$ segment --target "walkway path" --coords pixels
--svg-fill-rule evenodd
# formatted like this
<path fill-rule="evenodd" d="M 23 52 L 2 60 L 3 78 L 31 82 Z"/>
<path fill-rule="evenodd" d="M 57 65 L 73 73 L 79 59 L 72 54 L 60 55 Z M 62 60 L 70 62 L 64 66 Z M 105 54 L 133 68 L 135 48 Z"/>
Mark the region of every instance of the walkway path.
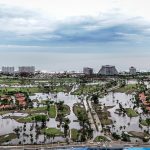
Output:
<path fill-rule="evenodd" d="M 91 128 L 95 131 L 97 131 L 96 126 L 95 126 L 93 118 L 91 112 L 90 113 L 89 108 L 86 100 L 83 100 L 84 105 L 88 115 L 89 121 L 91 125 Z"/>
<path fill-rule="evenodd" d="M 90 100 L 87 100 L 87 104 L 88 104 L 93 116 L 95 122 L 97 127 L 98 127 L 98 131 L 100 131 L 101 133 L 102 129 L 102 126 L 99 118 L 97 114 L 93 108 Z"/>

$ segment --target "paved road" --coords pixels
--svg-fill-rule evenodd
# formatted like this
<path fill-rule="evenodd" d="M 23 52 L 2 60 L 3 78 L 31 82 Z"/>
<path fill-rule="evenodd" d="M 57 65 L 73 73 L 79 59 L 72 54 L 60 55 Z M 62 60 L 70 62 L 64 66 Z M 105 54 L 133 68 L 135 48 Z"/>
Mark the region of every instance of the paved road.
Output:
<path fill-rule="evenodd" d="M 69 145 L 67 144 L 53 144 L 37 145 L 29 145 L 19 146 L 21 145 L 13 146 L 0 146 L 0 150 L 46 150 L 50 149 L 52 150 L 57 149 L 70 148 L 70 149 L 74 147 L 74 148 L 81 147 L 92 147 L 90 148 L 99 147 L 108 148 L 108 147 L 112 148 L 116 148 L 131 147 L 150 147 L 150 145 L 141 143 L 140 145 L 140 143 L 138 144 L 130 143 L 115 141 L 114 142 L 108 143 L 78 143 L 80 142 L 76 143 L 70 143 Z"/>

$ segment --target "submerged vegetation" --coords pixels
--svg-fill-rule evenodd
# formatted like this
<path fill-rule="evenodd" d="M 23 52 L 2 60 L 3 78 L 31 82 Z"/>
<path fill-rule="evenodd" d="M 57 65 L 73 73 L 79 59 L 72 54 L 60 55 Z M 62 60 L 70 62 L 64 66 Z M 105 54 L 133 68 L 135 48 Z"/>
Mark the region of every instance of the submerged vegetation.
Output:
<path fill-rule="evenodd" d="M 150 90 L 146 84 L 139 78 L 136 83 L 128 83 L 127 79 L 119 78 L 107 78 L 102 80 L 98 78 L 80 77 L 69 78 L 69 77 L 62 78 L 58 78 L 42 79 L 44 80 L 22 78 L 22 79 L 9 79 L 0 80 L 0 84 L 8 84 L 0 88 L 0 107 L 1 123 L 3 127 L 3 121 L 7 127 L 7 122 L 12 123 L 15 127 L 9 134 L 0 136 L 0 144 L 11 143 L 13 138 L 17 140 L 16 144 L 30 144 L 49 143 L 64 142 L 68 143 L 73 142 L 85 142 L 89 141 L 96 142 L 108 142 L 111 140 L 121 140 L 127 142 L 132 142 L 132 138 L 136 138 L 141 140 L 144 142 L 149 142 L 150 134 L 149 128 L 150 126 L 149 114 L 150 98 Z M 136 122 L 133 122 L 135 118 Z M 96 132 L 97 136 L 94 135 Z"/>
<path fill-rule="evenodd" d="M 17 138 L 16 134 L 14 133 L 8 133 L 10 134 L 2 135 L 0 137 L 0 144 L 11 141 L 13 139 Z"/>

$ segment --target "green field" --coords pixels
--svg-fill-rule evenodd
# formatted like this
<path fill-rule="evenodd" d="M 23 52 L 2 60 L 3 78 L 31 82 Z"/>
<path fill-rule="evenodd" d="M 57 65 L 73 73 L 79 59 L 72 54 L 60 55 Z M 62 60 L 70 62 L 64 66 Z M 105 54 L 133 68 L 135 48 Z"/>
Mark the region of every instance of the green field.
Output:
<path fill-rule="evenodd" d="M 0 138 L 0 144 L 5 143 L 3 142 L 8 142 L 12 140 L 17 138 L 16 134 L 14 133 L 9 133 L 11 134 L 1 135 Z"/>
<path fill-rule="evenodd" d="M 110 141 L 104 136 L 97 136 L 94 140 L 94 142 L 103 142 Z"/>
<path fill-rule="evenodd" d="M 86 114 L 86 111 L 84 107 L 83 106 L 83 105 L 78 104 L 74 104 L 73 108 L 73 112 L 74 112 L 76 116 L 78 116 L 78 112 L 82 112 Z"/>
<path fill-rule="evenodd" d="M 83 95 L 81 94 L 86 95 L 91 94 L 97 92 L 98 92 L 102 90 L 102 86 L 98 85 L 81 85 L 79 88 L 72 93 L 70 94 L 77 95 Z"/>
<path fill-rule="evenodd" d="M 54 105 L 50 105 L 50 109 L 49 114 L 50 118 L 55 118 L 56 116 L 56 106 Z"/>
<path fill-rule="evenodd" d="M 78 134 L 79 134 L 77 129 L 71 129 L 71 138 L 73 141 L 77 141 L 78 139 Z"/>
<path fill-rule="evenodd" d="M 137 117 L 138 115 L 138 113 L 134 110 L 131 108 L 125 108 L 126 113 L 128 117 Z"/>
<path fill-rule="evenodd" d="M 101 119 L 101 123 L 104 125 L 111 125 L 112 124 L 112 120 L 108 118 L 106 119 Z"/>
<path fill-rule="evenodd" d="M 135 91 L 136 91 L 136 84 L 129 84 L 125 86 L 117 89 L 115 90 L 114 91 L 114 92 L 127 93 L 131 93 Z"/>
<path fill-rule="evenodd" d="M 45 128 L 41 130 L 41 133 L 45 134 L 44 133 L 47 135 L 61 136 L 63 136 L 63 132 L 59 129 L 53 128 Z"/>
<path fill-rule="evenodd" d="M 15 120 L 18 122 L 23 123 L 28 122 L 28 123 L 36 121 L 37 122 L 42 122 L 42 120 L 46 120 L 49 118 L 45 115 L 41 114 L 35 114 L 33 115 L 24 117 L 20 117 L 17 119 Z M 15 119 L 15 118 L 14 117 L 14 119 Z"/>
<path fill-rule="evenodd" d="M 56 92 L 56 93 L 60 92 L 64 92 L 66 93 L 70 91 L 72 87 L 68 86 L 55 86 L 53 88 L 49 88 L 48 89 L 46 88 L 45 88 L 41 87 L 43 88 L 37 87 L 14 87 L 16 88 L 12 87 L 4 87 L 0 89 L 0 95 L 7 94 L 9 92 L 26 92 L 30 94 L 30 95 L 36 93 L 43 93 L 52 92 L 52 93 Z"/>
<path fill-rule="evenodd" d="M 36 107 L 38 108 L 33 108 L 19 111 L 19 112 L 31 114 L 38 113 L 46 113 L 47 112 L 47 108 L 45 107 Z"/>
<path fill-rule="evenodd" d="M 141 120 L 140 124 L 144 126 L 148 126 L 147 122 L 145 121 L 147 120 Z"/>
<path fill-rule="evenodd" d="M 70 114 L 70 107 L 67 105 L 63 105 L 63 110 L 60 112 L 65 116 L 66 116 Z"/>

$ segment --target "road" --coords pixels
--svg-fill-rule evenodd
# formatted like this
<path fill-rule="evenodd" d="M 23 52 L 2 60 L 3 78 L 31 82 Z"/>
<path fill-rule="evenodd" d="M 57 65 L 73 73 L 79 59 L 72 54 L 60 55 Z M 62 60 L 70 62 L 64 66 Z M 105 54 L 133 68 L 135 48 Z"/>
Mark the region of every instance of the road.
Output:
<path fill-rule="evenodd" d="M 129 147 L 150 147 L 150 145 L 141 143 L 140 145 L 140 143 L 136 144 L 134 143 L 130 143 L 118 141 L 113 141 L 115 142 L 107 143 L 80 143 L 82 142 L 74 143 L 70 143 L 69 145 L 67 144 L 52 144 L 36 145 L 24 145 L 8 146 L 0 146 L 0 150 L 46 150 L 51 149 L 51 150 L 58 149 L 71 148 L 69 149 L 83 147 L 88 147 L 95 148 L 93 147 L 108 148 L 115 148 L 116 150 L 120 148 Z"/>

